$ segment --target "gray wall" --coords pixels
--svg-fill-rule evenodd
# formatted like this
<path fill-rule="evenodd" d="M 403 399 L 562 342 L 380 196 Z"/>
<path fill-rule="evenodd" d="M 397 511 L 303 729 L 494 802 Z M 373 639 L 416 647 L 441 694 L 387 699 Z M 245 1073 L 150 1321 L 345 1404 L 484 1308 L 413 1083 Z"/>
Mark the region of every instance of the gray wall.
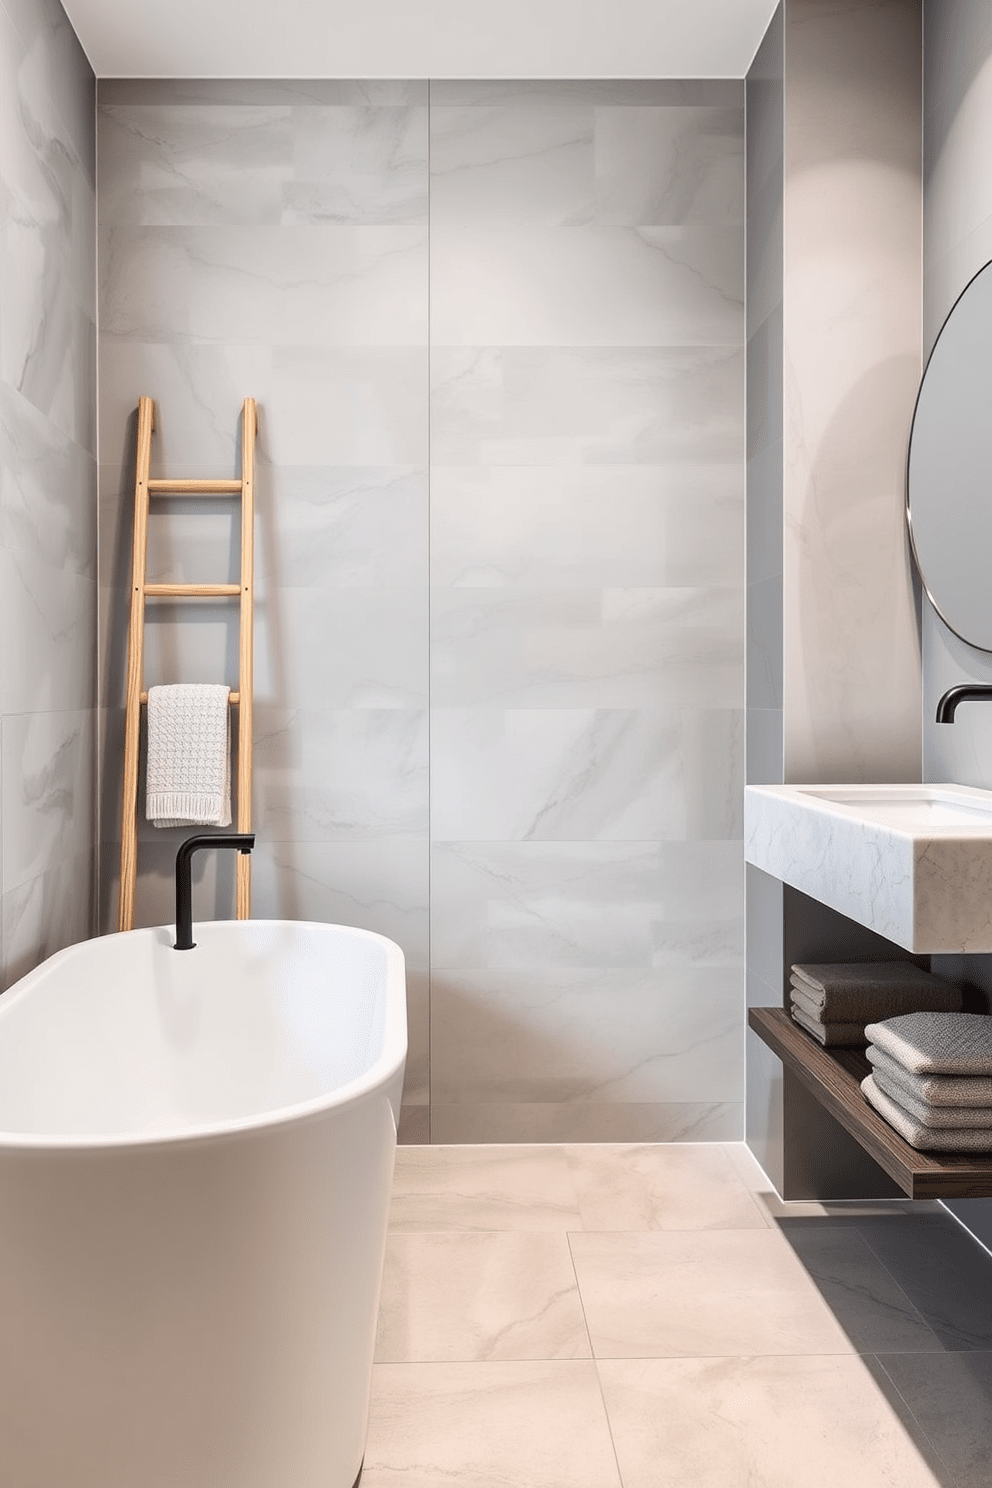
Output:
<path fill-rule="evenodd" d="M 0 680 L 0 764 L 2 768 L 0 973 L 6 986 L 54 951 L 90 934 L 95 842 L 96 504 L 94 81 L 90 67 L 57 0 L 6 0 L 0 7 L 0 209 L 4 228 L 0 234 L 0 631 L 4 637 Z"/>
<path fill-rule="evenodd" d="M 968 281 L 992 256 L 992 12 L 983 0 L 926 0 L 924 11 L 924 314 L 925 348 L 928 354 L 946 315 Z M 952 726 L 934 724 L 937 700 L 949 686 L 971 680 L 992 684 L 992 656 L 968 646 L 948 630 L 923 597 L 923 721 L 924 779 L 992 788 L 992 709 L 982 705 L 961 708 Z M 992 1007 L 992 956 L 934 957 L 934 968 L 983 990 Z M 956 1202 L 949 1206 L 988 1244 L 992 1244 L 992 1199 Z"/>
<path fill-rule="evenodd" d="M 122 685 L 135 400 L 145 391 L 159 401 L 156 465 L 172 473 L 232 473 L 241 397 L 260 400 L 255 913 L 344 920 L 381 930 L 403 944 L 411 969 L 411 1064 L 403 1128 L 409 1138 L 449 1140 L 732 1138 L 740 1134 L 742 1098 L 743 409 L 742 96 L 741 84 L 453 84 L 425 85 L 108 83 L 100 88 L 101 558 L 108 772 L 103 801 L 103 924 L 114 915 Z M 149 628 L 149 681 L 232 676 L 232 620 L 200 611 Z M 187 508 L 151 545 L 155 573 L 193 579 L 232 561 L 230 525 Z M 142 832 L 139 922 L 169 918 L 172 833 Z M 230 914 L 230 883 L 203 861 L 199 912 Z"/>
<path fill-rule="evenodd" d="M 748 779 L 753 783 L 919 779 L 920 664 L 914 593 L 903 515 L 906 446 L 920 367 L 920 14 L 917 0 L 871 0 L 839 6 L 829 0 L 783 0 L 747 78 L 748 193 Z M 786 1197 L 844 1197 L 889 1192 L 888 1181 L 811 1101 L 760 1042 L 748 1036 L 747 1140 Z M 747 977 L 749 1005 L 782 1005 L 790 962 L 886 954 L 885 943 L 867 944 L 859 929 L 749 867 L 747 878 Z"/>

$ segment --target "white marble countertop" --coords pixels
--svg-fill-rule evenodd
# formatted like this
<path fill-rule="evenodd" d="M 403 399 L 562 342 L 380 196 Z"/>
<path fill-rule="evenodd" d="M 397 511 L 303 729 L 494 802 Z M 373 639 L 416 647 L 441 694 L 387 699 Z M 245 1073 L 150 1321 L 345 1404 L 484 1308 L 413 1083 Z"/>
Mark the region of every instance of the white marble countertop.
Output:
<path fill-rule="evenodd" d="M 748 786 L 745 790 L 745 855 L 748 862 L 914 953 L 992 952 L 992 792 L 952 784 L 798 785 Z"/>

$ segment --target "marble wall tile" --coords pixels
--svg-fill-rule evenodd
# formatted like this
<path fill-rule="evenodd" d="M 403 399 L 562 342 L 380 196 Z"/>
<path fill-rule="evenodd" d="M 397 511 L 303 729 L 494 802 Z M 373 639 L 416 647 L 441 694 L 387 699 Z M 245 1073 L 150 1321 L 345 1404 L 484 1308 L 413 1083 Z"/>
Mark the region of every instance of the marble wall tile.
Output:
<path fill-rule="evenodd" d="M 431 751 L 432 770 L 431 825 L 435 840 L 572 840 L 729 839 L 741 833 L 743 717 L 740 710 L 686 710 L 531 709 L 496 711 L 481 708 L 447 709 L 435 707 L 432 714 Z"/>
<path fill-rule="evenodd" d="M 740 583 L 744 506 L 740 460 L 703 460 L 665 465 L 435 466 L 431 477 L 431 582 L 437 587 L 683 587 L 732 586 Z"/>
<path fill-rule="evenodd" d="M 743 357 L 740 347 L 468 347 L 433 345 L 431 356 L 431 457 L 433 465 L 655 465 L 696 460 L 719 463 L 742 458 Z"/>
<path fill-rule="evenodd" d="M 586 1143 L 685 1143 L 739 1141 L 743 1131 L 743 1105 L 735 1103 L 640 1103 L 614 1104 L 598 1103 L 488 1104 L 478 1103 L 449 1106 L 435 1102 L 431 1109 L 431 1142 L 464 1144 L 581 1142 Z"/>
<path fill-rule="evenodd" d="M 580 232 L 567 229 L 436 226 L 431 222 L 431 337 L 444 346 L 675 347 L 740 344 L 743 311 L 742 229 L 738 226 L 589 227 Z"/>
<path fill-rule="evenodd" d="M 735 589 L 509 590 L 457 589 L 437 592 L 432 603 L 432 701 L 438 706 L 648 708 L 662 698 L 699 708 L 736 708 L 742 704 L 743 590 Z"/>
<path fill-rule="evenodd" d="M 86 709 L 95 703 L 95 666 L 96 584 L 91 580 L 69 570 L 57 570 L 30 556 L 0 546 L 0 631 L 4 635 L 5 665 L 0 674 L 0 713 Z"/>
<path fill-rule="evenodd" d="M 644 1103 L 740 1102 L 743 1098 L 741 973 L 733 967 L 686 967 L 654 972 L 522 968 L 487 971 L 435 970 L 432 982 L 432 1099 L 439 1105 L 575 1103 L 618 1105 Z"/>
<path fill-rule="evenodd" d="M 422 346 L 427 338 L 427 299 L 424 290 L 427 262 L 426 228 L 416 226 L 318 226 L 290 223 L 277 227 L 120 227 L 111 223 L 101 231 L 101 328 L 113 335 L 151 341 L 283 344 L 324 348 L 331 346 L 381 347 Z"/>
<path fill-rule="evenodd" d="M 65 858 L 54 856 L 44 872 L 4 892 L 0 907 L 3 986 L 8 987 L 45 959 L 66 946 L 88 938 L 92 933 L 92 913 L 95 867 L 93 850 L 88 846 L 86 852 Z"/>
<path fill-rule="evenodd" d="M 743 222 L 743 124 L 739 102 L 737 107 L 663 106 L 597 108 L 595 119 L 596 220 L 628 225 L 737 224 Z"/>
<path fill-rule="evenodd" d="M 0 383 L 0 544 L 56 569 L 67 569 L 89 578 L 95 578 L 97 553 L 96 470 L 92 457 L 83 448 L 68 438 L 12 387 Z"/>
<path fill-rule="evenodd" d="M 200 104 L 171 101 L 134 106 L 103 105 L 99 120 L 101 163 L 109 178 L 104 217 L 116 226 L 277 225 L 281 223 L 424 223 L 427 215 L 427 112 L 425 107 L 346 104 L 328 107 L 296 98 L 280 106 L 260 103 Z"/>
<path fill-rule="evenodd" d="M 529 843 L 435 843 L 432 856 L 432 957 L 434 968 L 534 967 L 648 967 L 687 962 L 734 965 L 741 949 L 743 868 L 740 842 L 632 843 Z"/>
<path fill-rule="evenodd" d="M 53 863 L 90 854 L 95 833 L 94 768 L 94 732 L 92 709 L 69 713 L 39 713 L 7 714 L 0 724 L 0 761 L 2 765 L 2 820 L 3 890 L 7 893 L 45 872 Z"/>
<path fill-rule="evenodd" d="M 773 1005 L 778 1005 L 783 999 L 785 988 L 784 944 L 783 935 L 783 884 L 751 864 L 746 864 L 746 929 L 748 953 L 748 972 L 760 978 L 770 989 L 777 989 Z"/>
<path fill-rule="evenodd" d="M 608 106 L 689 106 L 723 108 L 741 108 L 744 89 L 740 81 L 729 79 L 622 79 L 452 80 L 431 80 L 430 99 L 431 107 L 490 107 L 496 105 L 523 107 L 530 105 L 559 108 L 577 105 Z"/>
<path fill-rule="evenodd" d="M 437 101 L 439 85 L 434 83 L 430 120 L 430 211 L 432 227 L 540 224 L 551 226 L 586 223 L 592 219 L 594 204 L 594 173 L 595 109 L 591 103 L 562 104 L 554 108 L 541 103 L 444 104 Z"/>
<path fill-rule="evenodd" d="M 95 148 L 94 131 L 95 77 L 72 25 L 59 0 L 5 0 L 5 9 L 25 49 L 27 65 L 21 69 L 22 117 L 26 114 L 23 104 L 30 100 L 32 117 L 57 118 L 91 186 L 95 179 Z"/>
<path fill-rule="evenodd" d="M 427 347 L 334 347 L 245 344 L 163 343 L 118 338 L 101 332 L 101 463 L 130 467 L 133 460 L 133 424 L 139 396 L 154 395 L 161 419 L 153 450 L 153 475 L 182 463 L 203 472 L 220 467 L 233 474 L 240 449 L 240 413 L 245 396 L 254 396 L 259 404 L 258 462 L 284 466 L 343 466 L 426 465 L 428 458 Z"/>
<path fill-rule="evenodd" d="M 428 84 L 427 80 L 377 79 L 194 79 L 104 79 L 99 82 L 98 98 L 101 106 L 127 106 L 137 109 L 159 105 L 224 107 L 235 106 L 300 106 L 397 108 L 428 105 Z"/>
<path fill-rule="evenodd" d="M 747 574 L 749 585 L 783 574 L 783 542 L 784 538 L 783 477 L 784 444 L 781 437 L 762 445 L 751 454 L 747 462 Z"/>
<path fill-rule="evenodd" d="M 430 976 L 428 971 L 412 969 L 408 966 L 406 976 L 408 1046 L 402 1100 L 402 1105 L 406 1110 L 429 1109 L 430 1099 Z M 429 1142 L 429 1135 L 424 1139 Z"/>
<path fill-rule="evenodd" d="M 428 829 L 428 719 L 426 710 L 345 708 L 334 712 L 305 707 L 289 710 L 261 706 L 254 714 L 254 821 L 257 832 L 269 841 L 354 840 L 425 836 Z"/>

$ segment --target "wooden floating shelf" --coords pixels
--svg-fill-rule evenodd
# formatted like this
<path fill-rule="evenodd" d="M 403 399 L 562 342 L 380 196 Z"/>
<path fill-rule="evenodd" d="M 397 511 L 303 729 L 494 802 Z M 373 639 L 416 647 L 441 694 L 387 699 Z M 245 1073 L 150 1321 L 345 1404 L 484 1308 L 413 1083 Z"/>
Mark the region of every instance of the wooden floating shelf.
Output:
<path fill-rule="evenodd" d="M 923 1153 L 912 1148 L 868 1105 L 860 1089 L 860 1082 L 872 1069 L 861 1048 L 825 1049 L 795 1023 L 784 1008 L 761 1007 L 749 1009 L 748 1024 L 811 1093 L 911 1199 L 942 1199 L 992 1196 L 992 1155 Z"/>

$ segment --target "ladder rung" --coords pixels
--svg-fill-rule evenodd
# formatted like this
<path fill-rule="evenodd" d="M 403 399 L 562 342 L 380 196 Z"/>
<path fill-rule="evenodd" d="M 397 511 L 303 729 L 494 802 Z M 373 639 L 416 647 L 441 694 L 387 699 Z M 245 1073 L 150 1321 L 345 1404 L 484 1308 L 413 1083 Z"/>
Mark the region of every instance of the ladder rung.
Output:
<path fill-rule="evenodd" d="M 239 480 L 209 479 L 149 479 L 147 483 L 149 494 L 166 495 L 170 494 L 177 495 L 199 494 L 214 495 L 242 495 L 243 483 Z"/>
<path fill-rule="evenodd" d="M 229 704 L 235 706 L 240 703 L 240 693 L 236 690 L 230 691 L 228 700 Z M 147 691 L 140 692 L 140 703 L 145 706 L 148 701 L 148 695 Z"/>
<path fill-rule="evenodd" d="M 188 598 L 209 598 L 237 596 L 242 592 L 239 584 L 145 584 L 144 591 L 146 597 L 154 598 L 161 597 Z"/>

